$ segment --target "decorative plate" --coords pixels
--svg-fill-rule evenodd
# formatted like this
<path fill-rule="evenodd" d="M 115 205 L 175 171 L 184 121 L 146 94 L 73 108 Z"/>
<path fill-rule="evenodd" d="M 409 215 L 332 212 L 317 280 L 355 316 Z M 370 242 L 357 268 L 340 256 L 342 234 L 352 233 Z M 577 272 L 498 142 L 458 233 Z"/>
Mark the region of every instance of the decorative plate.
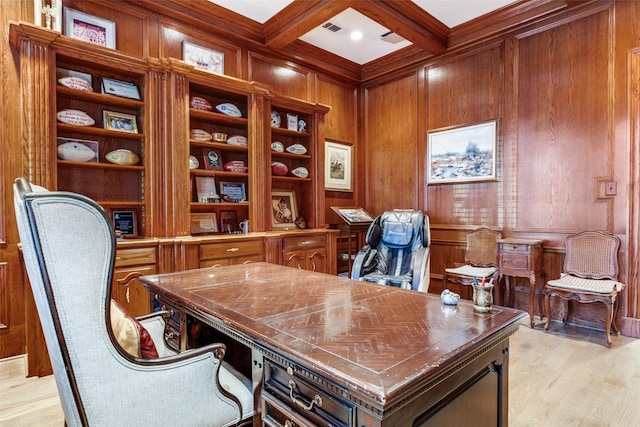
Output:
<path fill-rule="evenodd" d="M 277 111 L 273 110 L 272 109 L 271 116 L 271 126 L 274 127 L 280 127 L 281 123 L 281 119 L 280 115 Z"/>
<path fill-rule="evenodd" d="M 65 109 L 57 113 L 57 119 L 62 122 L 68 124 L 78 126 L 91 126 L 95 124 L 95 121 L 86 113 L 82 111 L 78 110 L 69 109 Z"/>
<path fill-rule="evenodd" d="M 81 78 L 73 76 L 61 78 L 57 81 L 62 85 L 69 88 L 82 91 L 88 91 L 93 92 L 93 88 L 89 82 Z"/>
<path fill-rule="evenodd" d="M 229 103 L 224 103 L 216 106 L 216 110 L 224 114 L 234 117 L 242 117 L 242 114 L 238 107 L 233 104 Z"/>

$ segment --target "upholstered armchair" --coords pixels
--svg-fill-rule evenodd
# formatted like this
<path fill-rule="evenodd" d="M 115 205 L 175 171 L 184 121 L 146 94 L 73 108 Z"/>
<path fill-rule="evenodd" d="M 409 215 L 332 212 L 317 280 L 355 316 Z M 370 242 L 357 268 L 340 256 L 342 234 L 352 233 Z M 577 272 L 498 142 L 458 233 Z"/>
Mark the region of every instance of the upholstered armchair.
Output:
<path fill-rule="evenodd" d="M 430 282 L 430 231 L 428 217 L 422 211 L 404 210 L 397 209 L 385 212 L 374 220 L 368 229 L 365 239 L 366 245 L 359 251 L 354 260 L 351 277 L 354 279 L 419 291 L 427 293 Z"/>
<path fill-rule="evenodd" d="M 84 196 L 62 192 L 51 192 L 31 186 L 27 180 L 20 178 L 14 183 L 14 205 L 25 265 L 42 325 L 67 426 L 231 426 L 252 418 L 253 400 L 251 383 L 223 365 L 224 345 L 214 344 L 176 354 L 164 344 L 164 321 L 160 315 L 149 316 L 138 323 L 119 311 L 110 298 L 115 255 L 115 235 L 108 218 L 101 207 Z M 121 338 L 134 337 L 146 342 L 127 350 L 119 343 Z M 116 332 L 115 324 L 124 324 L 127 329 Z M 154 358 L 148 353 L 154 346 L 158 357 Z"/>

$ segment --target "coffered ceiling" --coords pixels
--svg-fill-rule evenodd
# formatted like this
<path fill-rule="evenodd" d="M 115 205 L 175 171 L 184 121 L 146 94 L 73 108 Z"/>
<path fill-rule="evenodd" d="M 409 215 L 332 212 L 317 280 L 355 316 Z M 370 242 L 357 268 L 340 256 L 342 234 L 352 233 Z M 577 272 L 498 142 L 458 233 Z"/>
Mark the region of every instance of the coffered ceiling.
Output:
<path fill-rule="evenodd" d="M 300 5 L 307 5 L 312 13 L 306 16 L 299 15 L 300 21 L 287 36 L 287 40 L 297 39 L 361 65 L 416 43 L 435 53 L 444 50 L 445 46 L 444 36 L 451 28 L 472 20 L 510 4 L 515 0 L 470 0 L 350 1 L 318 2 L 306 0 L 209 0 L 210 2 L 257 22 L 267 28 L 286 17 L 289 9 L 298 9 Z"/>
<path fill-rule="evenodd" d="M 226 37 L 235 44 L 239 41 L 261 52 L 278 51 L 280 55 L 361 82 L 392 70 L 489 40 L 499 35 L 530 25 L 545 25 L 544 21 L 551 16 L 575 11 L 588 4 L 610 2 L 615 0 L 323 0 L 137 0 L 136 4 L 176 18 L 197 22 L 202 31 Z M 359 30 L 362 38 L 351 40 L 351 33 Z"/>

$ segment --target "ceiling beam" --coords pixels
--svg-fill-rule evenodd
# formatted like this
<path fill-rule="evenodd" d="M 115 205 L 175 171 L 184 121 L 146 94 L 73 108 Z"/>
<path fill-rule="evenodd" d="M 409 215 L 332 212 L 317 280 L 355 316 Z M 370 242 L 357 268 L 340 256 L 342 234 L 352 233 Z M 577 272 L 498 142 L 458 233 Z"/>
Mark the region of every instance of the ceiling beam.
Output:
<path fill-rule="evenodd" d="M 449 30 L 446 26 L 409 0 L 381 0 L 373 1 L 355 0 L 349 2 L 351 7 L 366 16 L 425 50 L 434 54 L 443 53 L 446 49 Z"/>
<path fill-rule="evenodd" d="M 281 49 L 294 42 L 300 37 L 315 28 L 321 25 L 348 7 L 348 2 L 337 0 L 295 0 L 264 24 L 264 37 L 265 45 L 273 49 Z"/>

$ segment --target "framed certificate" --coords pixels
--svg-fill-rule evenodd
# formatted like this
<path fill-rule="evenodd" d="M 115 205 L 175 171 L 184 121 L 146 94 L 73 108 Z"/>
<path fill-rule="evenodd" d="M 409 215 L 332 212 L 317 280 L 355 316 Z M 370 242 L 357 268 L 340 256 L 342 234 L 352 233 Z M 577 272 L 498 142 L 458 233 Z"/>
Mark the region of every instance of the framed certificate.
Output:
<path fill-rule="evenodd" d="M 138 100 L 141 100 L 140 92 L 136 84 L 131 83 L 108 78 L 103 77 L 101 87 L 101 93 L 106 94 Z"/>
<path fill-rule="evenodd" d="M 227 182 L 220 182 L 220 191 L 221 195 L 225 195 L 229 197 L 230 201 L 235 202 L 246 201 L 245 183 Z"/>

